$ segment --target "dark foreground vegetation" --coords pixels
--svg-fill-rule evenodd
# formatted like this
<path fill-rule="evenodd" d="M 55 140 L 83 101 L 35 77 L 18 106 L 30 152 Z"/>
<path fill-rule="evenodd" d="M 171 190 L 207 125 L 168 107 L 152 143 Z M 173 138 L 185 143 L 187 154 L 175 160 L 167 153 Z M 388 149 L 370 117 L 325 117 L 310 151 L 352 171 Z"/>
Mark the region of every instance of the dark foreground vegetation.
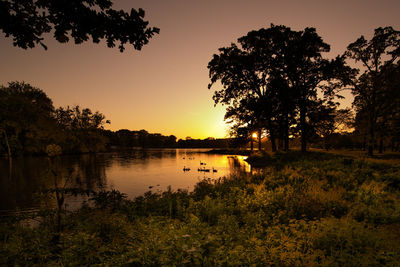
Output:
<path fill-rule="evenodd" d="M 54 213 L 43 211 L 38 219 L 41 223 L 37 227 L 28 226 L 22 218 L 2 218 L 0 234 L 0 265 L 45 265 L 49 266 L 76 265 L 160 265 L 176 266 L 189 265 L 249 265 L 304 266 L 321 265 L 344 266 L 384 265 L 399 266 L 400 259 L 400 176 L 398 159 L 389 161 L 346 157 L 332 154 L 311 152 L 306 153 L 290 152 L 270 156 L 269 164 L 263 173 L 237 177 L 222 178 L 216 181 L 204 180 L 198 183 L 193 192 L 169 190 L 161 194 L 148 193 L 133 200 L 127 200 L 119 191 L 101 192 L 93 196 L 92 206 L 85 205 L 79 210 L 62 214 L 61 227 L 57 230 Z M 250 161 L 255 157 L 267 157 L 258 155 L 250 157 Z"/>

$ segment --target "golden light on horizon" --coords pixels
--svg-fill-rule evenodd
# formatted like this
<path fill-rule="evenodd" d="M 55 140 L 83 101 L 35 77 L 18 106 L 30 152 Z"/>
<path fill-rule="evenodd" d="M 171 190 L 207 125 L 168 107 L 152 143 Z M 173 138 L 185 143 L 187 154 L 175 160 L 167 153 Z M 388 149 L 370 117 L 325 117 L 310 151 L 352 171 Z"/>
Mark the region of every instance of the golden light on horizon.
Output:
<path fill-rule="evenodd" d="M 257 138 L 257 133 L 253 133 L 252 136 L 253 138 Z"/>

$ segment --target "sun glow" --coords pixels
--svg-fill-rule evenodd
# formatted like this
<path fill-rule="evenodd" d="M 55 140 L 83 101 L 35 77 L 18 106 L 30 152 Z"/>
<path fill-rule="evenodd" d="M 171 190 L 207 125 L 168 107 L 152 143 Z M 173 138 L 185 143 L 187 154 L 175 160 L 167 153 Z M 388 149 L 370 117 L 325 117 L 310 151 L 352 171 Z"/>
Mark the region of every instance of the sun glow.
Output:
<path fill-rule="evenodd" d="M 252 136 L 253 138 L 257 138 L 257 133 L 253 133 Z"/>

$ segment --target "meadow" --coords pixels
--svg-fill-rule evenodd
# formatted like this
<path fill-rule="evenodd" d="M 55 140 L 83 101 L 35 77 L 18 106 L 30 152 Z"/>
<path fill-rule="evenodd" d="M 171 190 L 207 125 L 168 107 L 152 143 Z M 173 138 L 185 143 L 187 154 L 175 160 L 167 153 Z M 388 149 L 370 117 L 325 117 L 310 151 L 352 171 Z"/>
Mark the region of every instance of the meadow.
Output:
<path fill-rule="evenodd" d="M 396 155 L 372 159 L 352 154 L 341 154 L 318 152 L 293 152 L 252 154 L 248 159 L 249 163 L 263 165 L 264 170 L 257 174 L 227 177 L 216 180 L 207 179 L 199 182 L 193 192 L 168 190 L 162 193 L 147 193 L 130 201 L 125 195 L 117 191 L 99 192 L 92 196 L 91 204 L 86 204 L 79 210 L 62 213 L 62 229 L 57 229 L 54 210 L 44 210 L 34 216 L 41 223 L 34 226 L 26 223 L 27 216 L 2 217 L 0 225 L 0 265 L 17 266 L 80 266 L 95 265 L 118 266 L 123 265 L 140 266 L 144 265 L 159 266 L 224 266 L 235 265 L 268 266 L 374 266 L 379 265 L 400 266 L 400 161 Z"/>

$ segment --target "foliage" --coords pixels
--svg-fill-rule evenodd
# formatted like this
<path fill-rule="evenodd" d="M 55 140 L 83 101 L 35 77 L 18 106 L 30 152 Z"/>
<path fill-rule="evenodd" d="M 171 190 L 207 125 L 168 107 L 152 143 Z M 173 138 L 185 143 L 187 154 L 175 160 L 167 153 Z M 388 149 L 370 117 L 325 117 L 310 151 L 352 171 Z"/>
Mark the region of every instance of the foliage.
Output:
<path fill-rule="evenodd" d="M 78 151 L 81 152 L 99 152 L 105 150 L 107 141 L 102 132 L 104 123 L 110 123 L 110 120 L 105 120 L 105 116 L 97 111 L 94 114 L 90 109 L 86 108 L 81 109 L 79 106 L 71 107 L 67 106 L 66 108 L 61 107 L 55 110 L 55 118 L 60 131 L 59 133 L 63 136 L 62 145 L 65 151 L 70 152 Z"/>
<path fill-rule="evenodd" d="M 55 122 L 52 117 L 54 110 L 52 100 L 41 90 L 23 82 L 11 82 L 6 86 L 0 86 L 0 127 L 6 134 L 8 141 L 2 142 L 2 147 L 9 145 L 12 155 L 16 155 L 21 154 L 26 151 L 33 153 L 44 151 L 45 147 L 50 141 L 54 134 Z"/>
<path fill-rule="evenodd" d="M 82 109 L 78 106 L 55 109 L 51 99 L 40 89 L 23 82 L 11 82 L 6 86 L 0 86 L 0 151 L 7 152 L 10 156 L 15 156 L 23 154 L 44 154 L 49 145 L 56 144 L 66 153 L 87 152 L 97 152 L 105 150 L 107 140 L 103 134 L 103 125 L 109 122 L 104 115 L 98 112 L 93 112 L 87 108 Z"/>
<path fill-rule="evenodd" d="M 58 243 L 55 247 L 50 221 L 44 220 L 40 226 L 31 228 L 20 223 L 0 223 L 0 265 L 7 265 L 136 265 L 249 265 L 302 266 L 325 265 L 339 266 L 388 265 L 395 266 L 400 264 L 400 223 L 399 166 L 364 159 L 317 152 L 291 152 L 264 156 L 268 161 L 268 167 L 258 174 L 200 181 L 192 192 L 171 190 L 161 193 L 148 193 L 133 200 L 126 200 L 124 195 L 116 191 L 98 193 L 94 198 L 96 206 L 92 207 L 86 206 L 66 216 Z"/>
<path fill-rule="evenodd" d="M 359 37 L 356 41 L 348 45 L 345 55 L 349 58 L 361 63 L 365 69 L 361 75 L 353 82 L 353 87 L 352 92 L 355 97 L 353 104 L 358 112 L 358 128 L 368 136 L 368 154 L 372 157 L 377 131 L 380 127 L 381 140 L 386 134 L 387 126 L 394 126 L 392 123 L 397 120 L 399 115 L 398 111 L 399 101 L 398 89 L 399 74 L 400 36 L 400 32 L 395 30 L 391 27 L 380 28 L 374 30 L 374 35 L 370 40 L 366 40 L 363 36 Z"/>
<path fill-rule="evenodd" d="M 92 38 L 94 43 L 99 43 L 101 39 L 105 39 L 108 47 L 114 47 L 116 42 L 119 42 L 118 49 L 123 52 L 127 43 L 132 45 L 135 49 L 140 50 L 149 40 L 155 34 L 160 32 L 158 28 L 148 27 L 148 22 L 143 20 L 145 13 L 143 9 L 136 10 L 132 8 L 129 13 L 122 10 L 118 10 L 112 9 L 113 2 L 110 0 L 76 0 L 64 1 L 42 0 L 0 0 L 0 29 L 4 32 L 6 37 L 12 37 L 14 46 L 22 47 L 23 49 L 32 48 L 39 44 L 47 50 L 47 46 L 43 43 L 43 35 L 54 30 L 53 34 L 55 39 L 59 42 L 63 43 L 68 42 L 72 37 L 77 45 Z"/>
<path fill-rule="evenodd" d="M 337 94 L 338 89 L 347 84 L 354 73 L 353 69 L 345 65 L 344 57 L 338 57 L 332 60 L 328 60 L 323 57 L 323 52 L 329 52 L 330 46 L 322 40 L 314 28 L 306 28 L 301 31 L 293 31 L 289 27 L 271 25 L 270 28 L 253 31 L 238 39 L 238 44 L 233 44 L 229 47 L 220 48 L 218 54 L 214 54 L 208 65 L 210 80 L 209 89 L 217 82 L 221 82 L 221 88 L 215 92 L 213 98 L 216 104 L 221 103 L 229 106 L 225 118 L 234 124 L 232 128 L 237 132 L 247 130 L 247 135 L 255 130 L 266 129 L 272 144 L 272 151 L 276 150 L 275 141 L 276 137 L 284 141 L 284 150 L 289 150 L 289 135 L 294 134 L 300 134 L 302 151 L 306 150 L 308 136 L 312 135 L 323 121 L 331 120 L 330 112 L 318 112 L 322 110 L 334 109 L 336 105 L 332 100 Z M 325 98 L 318 97 L 318 92 L 322 93 Z"/>

